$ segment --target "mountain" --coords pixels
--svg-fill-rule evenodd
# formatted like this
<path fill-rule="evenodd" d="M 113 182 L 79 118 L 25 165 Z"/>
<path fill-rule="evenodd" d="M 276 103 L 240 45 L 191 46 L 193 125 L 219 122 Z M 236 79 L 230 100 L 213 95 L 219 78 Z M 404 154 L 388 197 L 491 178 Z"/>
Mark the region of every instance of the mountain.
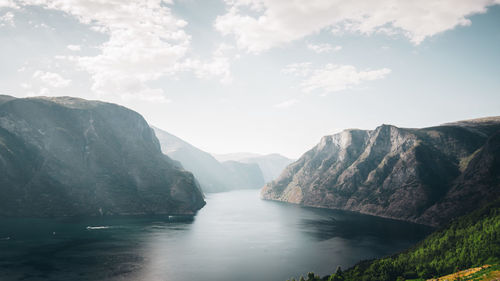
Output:
<path fill-rule="evenodd" d="M 236 161 L 227 161 L 221 163 L 227 170 L 229 174 L 229 177 L 235 189 L 259 189 L 265 184 L 263 176 L 261 170 L 257 164 L 253 163 L 244 163 Z"/>
<path fill-rule="evenodd" d="M 181 162 L 182 166 L 193 173 L 200 183 L 200 184 L 204 192 L 217 192 L 230 190 L 233 187 L 231 182 L 228 178 L 228 170 L 211 155 L 199 149 L 179 138 L 167 132 L 155 127 L 152 127 L 159 140 L 163 153 L 176 160 Z"/>
<path fill-rule="evenodd" d="M 261 154 L 246 152 L 239 152 L 235 153 L 217 154 L 212 154 L 217 160 L 221 162 L 230 161 L 236 161 L 240 162 L 245 159 L 250 158 L 258 157 L 262 156 Z"/>
<path fill-rule="evenodd" d="M 193 214 L 205 204 L 202 193 L 193 175 L 177 166 L 175 162 L 170 159 L 161 152 L 159 143 L 152 130 L 142 116 L 133 111 L 118 105 L 69 97 L 55 97 L 17 98 L 6 96 L 0 96 L 0 198 L 0 216 L 28 216 L 32 217 L 51 216 L 158 214 Z"/>
<path fill-rule="evenodd" d="M 155 133 L 159 140 L 163 152 L 173 159 L 180 162 L 182 166 L 193 173 L 200 183 L 202 189 L 206 192 L 219 192 L 237 189 L 256 188 L 261 188 L 265 183 L 261 172 L 259 168 L 256 164 L 248 164 L 231 161 L 222 163 L 215 159 L 212 155 L 197 148 L 185 141 L 169 133 L 158 128 L 153 127 Z"/>
<path fill-rule="evenodd" d="M 279 154 L 271 154 L 263 155 L 252 153 L 233 153 L 229 154 L 215 154 L 214 157 L 220 161 L 236 161 L 244 163 L 253 163 L 257 164 L 260 168 L 262 172 L 265 182 L 269 182 L 277 178 L 286 167 L 293 162 L 293 160 Z"/>
<path fill-rule="evenodd" d="M 485 118 L 463 121 L 423 129 L 401 128 L 389 125 L 383 125 L 373 130 L 364 130 L 350 129 L 321 139 L 320 143 L 295 162 L 287 167 L 278 179 L 266 185 L 261 192 L 262 198 L 299 204 L 308 206 L 347 210 L 384 217 L 415 222 L 435 226 L 444 224 L 451 218 L 465 213 L 500 195 L 500 117 Z"/>
<path fill-rule="evenodd" d="M 293 160 L 285 157 L 279 154 L 267 154 L 269 155 L 264 155 L 256 157 L 250 157 L 239 160 L 244 163 L 254 163 L 258 165 L 262 171 L 264 179 L 266 183 L 271 181 L 279 177 L 281 173 L 287 166 L 293 162 Z"/>

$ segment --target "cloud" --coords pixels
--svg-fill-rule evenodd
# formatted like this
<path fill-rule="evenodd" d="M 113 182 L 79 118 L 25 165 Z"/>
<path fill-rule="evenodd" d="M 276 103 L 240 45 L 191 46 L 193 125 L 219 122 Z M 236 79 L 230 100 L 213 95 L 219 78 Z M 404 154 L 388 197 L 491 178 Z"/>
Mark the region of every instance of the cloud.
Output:
<path fill-rule="evenodd" d="M 81 46 L 79 45 L 68 45 L 67 48 L 68 49 L 72 51 L 79 51 L 81 50 Z"/>
<path fill-rule="evenodd" d="M 65 79 L 60 75 L 56 73 L 37 70 L 37 71 L 34 72 L 32 77 L 39 80 L 39 81 L 48 86 L 55 88 L 60 88 L 67 87 L 71 82 L 71 80 L 67 79 Z"/>
<path fill-rule="evenodd" d="M 78 56 L 68 57 L 76 63 L 82 69 L 90 73 L 93 81 L 92 90 L 99 95 L 114 95 L 128 99 L 134 94 L 157 93 L 162 89 L 150 89 L 147 83 L 174 72 L 180 59 L 184 57 L 189 47 L 190 36 L 185 33 L 183 27 L 188 23 L 173 16 L 169 8 L 161 0 L 139 1 L 100 0 L 95 1 L 75 0 L 24 0 L 24 5 L 38 5 L 49 9 L 62 11 L 75 17 L 82 23 L 90 25 L 93 29 L 108 35 L 109 39 L 99 47 L 101 53 L 95 56 Z M 133 92 L 139 89 L 141 92 Z"/>
<path fill-rule="evenodd" d="M 14 26 L 14 14 L 12 12 L 8 12 L 1 16 L 0 17 L 0 27 L 3 26 Z"/>
<path fill-rule="evenodd" d="M 198 78 L 205 79 L 209 79 L 215 77 L 220 77 L 220 83 L 227 84 L 232 82 L 232 77 L 230 69 L 231 61 L 237 56 L 231 53 L 236 49 L 232 46 L 224 43 L 221 43 L 215 50 L 212 55 L 212 59 L 208 61 L 202 61 L 198 59 L 190 59 L 186 60 L 182 66 L 185 70 L 193 71 Z"/>
<path fill-rule="evenodd" d="M 307 48 L 319 54 L 324 53 L 326 53 L 334 51 L 340 51 L 342 48 L 342 46 L 335 46 L 335 47 L 330 44 L 326 43 L 321 43 L 323 44 L 309 44 L 308 43 Z"/>
<path fill-rule="evenodd" d="M 292 106 L 298 103 L 299 101 L 299 100 L 294 98 L 294 99 L 287 100 L 285 101 L 274 105 L 275 108 L 287 108 Z"/>
<path fill-rule="evenodd" d="M 144 95 L 154 93 L 158 96 L 160 89 L 151 89 L 147 86 L 147 82 L 155 80 L 174 71 L 176 65 L 185 54 L 188 48 L 190 38 L 182 28 L 188 23 L 173 16 L 169 8 L 163 5 L 162 1 L 87 1 L 79 0 L 65 1 L 59 0 L 53 1 L 41 0 L 47 8 L 61 10 L 78 18 L 82 23 L 90 24 L 99 31 L 109 35 L 109 40 L 100 46 L 101 53 L 96 56 L 73 57 L 78 65 L 91 74 L 93 81 L 92 90 L 101 95 L 116 95 L 129 99 L 133 94 L 137 94 L 139 98 Z"/>
<path fill-rule="evenodd" d="M 374 70 L 364 70 L 360 71 L 351 65 L 342 65 L 328 64 L 321 68 L 313 69 L 309 63 L 305 64 L 293 64 L 284 68 L 287 69 L 292 69 L 297 71 L 287 71 L 291 74 L 304 77 L 300 85 L 303 92 L 311 92 L 315 90 L 323 91 L 324 94 L 345 90 L 351 88 L 362 83 L 362 82 L 376 80 L 385 78 L 392 70 L 385 68 Z M 300 69 L 295 66 L 302 65 Z"/>
<path fill-rule="evenodd" d="M 8 8 L 17 9 L 20 7 L 14 2 L 16 1 L 10 0 L 0 0 L 0 8 Z"/>
<path fill-rule="evenodd" d="M 7 26 L 15 26 L 14 21 L 14 15 L 11 11 L 7 11 L 2 15 L 0 15 L 0 27 Z M 14 0 L 0 0 L 0 11 L 5 8 L 8 9 L 19 9 L 19 7 Z"/>
<path fill-rule="evenodd" d="M 440 0 L 403 1 L 385 0 L 376 1 L 368 0 L 321 0 L 299 1 L 277 0 L 225 0 L 228 7 L 226 14 L 217 17 L 215 27 L 224 35 L 235 35 L 238 47 L 254 53 L 258 53 L 287 43 L 324 30 L 329 30 L 337 34 L 344 32 L 357 32 L 363 34 L 370 34 L 378 32 L 393 34 L 402 34 L 415 44 L 419 44 L 427 38 L 459 26 L 466 26 L 471 24 L 469 17 L 475 14 L 486 12 L 489 6 L 500 4 L 499 0 Z"/>
<path fill-rule="evenodd" d="M 190 46 L 191 37 L 184 30 L 187 22 L 173 15 L 169 6 L 173 1 L 152 0 L 142 1 L 103 0 L 90 1 L 86 0 L 22 0 L 22 5 L 32 5 L 41 6 L 47 9 L 62 11 L 78 19 L 81 23 L 89 25 L 92 30 L 103 33 L 109 36 L 108 40 L 99 46 L 100 54 L 93 56 L 70 56 L 64 57 L 76 63 L 78 67 L 91 75 L 93 83 L 91 89 L 99 95 L 106 96 L 113 95 L 125 99 L 131 99 L 136 95 L 139 100 L 148 100 L 145 95 L 153 95 L 152 100 L 157 101 L 164 94 L 162 89 L 150 87 L 151 82 L 162 77 L 171 76 L 184 71 L 194 71 L 227 77 L 226 62 L 220 57 L 214 57 L 211 61 L 194 64 L 187 56 Z M 79 46 L 69 44 L 68 49 L 75 51 L 79 50 Z"/>

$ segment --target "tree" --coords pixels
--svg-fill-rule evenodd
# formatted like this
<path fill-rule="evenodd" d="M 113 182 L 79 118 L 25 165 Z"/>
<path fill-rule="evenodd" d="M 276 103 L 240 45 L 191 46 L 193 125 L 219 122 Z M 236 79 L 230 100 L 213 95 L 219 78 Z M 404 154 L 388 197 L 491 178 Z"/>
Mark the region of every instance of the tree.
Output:
<path fill-rule="evenodd" d="M 329 277 L 328 281 L 344 281 L 344 277 L 343 272 L 340 266 L 338 266 L 335 274 L 333 274 Z"/>
<path fill-rule="evenodd" d="M 343 278 L 343 272 L 341 268 L 341 266 L 338 266 L 335 274 L 338 276 Z"/>

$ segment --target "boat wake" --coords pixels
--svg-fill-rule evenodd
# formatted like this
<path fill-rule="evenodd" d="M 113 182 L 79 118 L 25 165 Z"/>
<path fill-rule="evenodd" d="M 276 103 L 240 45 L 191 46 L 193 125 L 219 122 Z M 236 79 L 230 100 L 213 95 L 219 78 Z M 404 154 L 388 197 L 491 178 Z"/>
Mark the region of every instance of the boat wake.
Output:
<path fill-rule="evenodd" d="M 87 226 L 86 229 L 89 230 L 98 230 L 107 229 L 111 228 L 111 226 Z"/>

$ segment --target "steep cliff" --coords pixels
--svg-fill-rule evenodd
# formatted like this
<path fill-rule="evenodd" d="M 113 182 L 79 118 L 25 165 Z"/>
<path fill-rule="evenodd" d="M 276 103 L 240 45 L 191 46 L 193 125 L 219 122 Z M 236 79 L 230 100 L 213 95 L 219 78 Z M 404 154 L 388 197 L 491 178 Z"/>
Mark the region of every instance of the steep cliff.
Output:
<path fill-rule="evenodd" d="M 171 160 L 161 152 L 159 143 L 152 130 L 140 114 L 115 104 L 65 97 L 51 98 L 45 97 L 17 99 L 3 95 L 0 99 L 0 198 L 0 216 L 64 216 L 87 215 L 142 214 L 193 214 L 205 204 L 202 194 L 192 174 L 180 168 Z"/>
<path fill-rule="evenodd" d="M 348 210 L 352 211 L 432 225 L 439 225 L 453 217 L 462 214 L 479 206 L 493 197 L 500 195 L 499 164 L 500 132 L 500 116 L 452 123 L 434 127 L 421 129 L 400 128 L 389 125 L 383 125 L 371 131 L 363 130 L 346 130 L 335 135 L 323 137 L 318 145 L 306 153 L 298 160 L 286 168 L 278 179 L 266 185 L 261 192 L 263 199 L 284 201 L 309 206 Z"/>

